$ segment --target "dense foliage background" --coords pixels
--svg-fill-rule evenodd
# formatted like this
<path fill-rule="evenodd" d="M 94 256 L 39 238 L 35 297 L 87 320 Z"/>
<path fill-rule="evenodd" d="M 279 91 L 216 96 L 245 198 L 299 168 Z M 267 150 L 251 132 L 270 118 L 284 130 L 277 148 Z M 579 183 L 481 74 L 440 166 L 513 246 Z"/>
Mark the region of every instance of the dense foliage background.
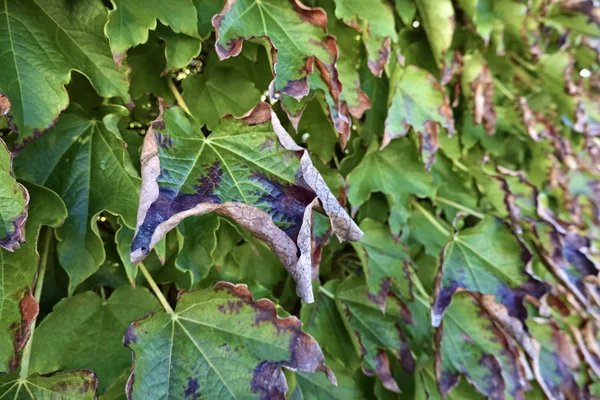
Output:
<path fill-rule="evenodd" d="M 600 10 L 593 0 L 67 0 L 3 0 L 0 13 L 0 211 L 0 398 L 31 399 L 199 399 L 431 399 L 522 398 L 582 399 L 600 397 L 600 252 Z"/>

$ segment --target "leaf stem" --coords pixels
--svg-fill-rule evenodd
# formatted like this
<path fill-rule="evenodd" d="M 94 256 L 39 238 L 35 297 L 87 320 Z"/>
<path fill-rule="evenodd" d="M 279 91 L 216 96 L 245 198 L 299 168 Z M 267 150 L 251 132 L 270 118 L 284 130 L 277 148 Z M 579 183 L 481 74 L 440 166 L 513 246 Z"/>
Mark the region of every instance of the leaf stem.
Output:
<path fill-rule="evenodd" d="M 324 294 L 326 296 L 330 298 L 335 300 L 335 295 L 328 290 L 323 287 L 324 286 L 319 286 L 319 288 L 318 290 Z"/>
<path fill-rule="evenodd" d="M 170 80 L 169 81 L 169 88 L 173 94 L 176 99 L 177 103 L 187 114 L 192 115 L 192 114 L 186 104 L 181 94 L 174 83 L 172 79 Z"/>
<path fill-rule="evenodd" d="M 39 306 L 41 297 L 44 279 L 45 277 L 46 269 L 53 233 L 54 232 L 52 228 L 47 228 L 45 232 L 42 250 L 35 288 L 34 297 Z M 37 317 L 35 318 L 31 324 L 29 338 L 23 351 L 21 361 L 21 366 L 19 375 L 21 379 L 26 379 L 28 375 L 34 332 L 36 327 Z"/>
<path fill-rule="evenodd" d="M 152 277 L 142 262 L 138 264 L 139 269 L 140 269 L 163 307 L 168 314 L 175 314 L 172 308 L 169 304 L 165 297 Z"/>
<path fill-rule="evenodd" d="M 493 80 L 494 84 L 509 100 L 514 101 L 515 97 L 511 91 L 500 81 L 498 79 L 494 78 Z"/>
<path fill-rule="evenodd" d="M 460 204 L 444 198 L 437 195 L 435 199 L 439 202 L 447 205 L 474 216 L 480 219 L 484 219 L 484 214 L 467 207 Z"/>
<path fill-rule="evenodd" d="M 444 235 L 446 236 L 450 236 L 451 232 L 449 231 L 438 222 L 430 213 L 415 200 L 413 198 L 412 203 L 412 205 L 420 211 L 432 224 L 436 229 Z"/>

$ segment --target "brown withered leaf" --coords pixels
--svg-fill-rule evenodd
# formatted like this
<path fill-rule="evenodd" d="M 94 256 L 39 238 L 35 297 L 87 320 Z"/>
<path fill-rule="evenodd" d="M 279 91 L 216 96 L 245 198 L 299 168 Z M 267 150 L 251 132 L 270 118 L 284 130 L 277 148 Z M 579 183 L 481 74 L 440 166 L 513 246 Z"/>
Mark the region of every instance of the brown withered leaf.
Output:
<path fill-rule="evenodd" d="M 494 83 L 492 78 L 490 69 L 482 55 L 477 52 L 464 55 L 463 63 L 461 83 L 463 95 L 468 99 L 470 105 L 472 104 L 473 121 L 477 125 L 483 124 L 487 134 L 492 136 L 495 132 L 496 124 L 496 113 L 494 107 Z"/>
<path fill-rule="evenodd" d="M 240 119 L 229 116 L 223 119 L 208 137 L 177 107 L 167 108 L 149 128 L 142 150 L 142 184 L 136 233 L 131 246 L 131 261 L 136 263 L 142 260 L 163 236 L 186 217 L 214 212 L 231 218 L 262 240 L 266 242 L 297 282 L 297 294 L 307 302 L 312 302 L 311 269 L 312 211 L 317 205 L 330 219 L 331 225 L 339 240 L 358 241 L 363 234 L 332 193 L 305 150 L 297 145 L 285 130 L 268 104 L 260 103 Z"/>

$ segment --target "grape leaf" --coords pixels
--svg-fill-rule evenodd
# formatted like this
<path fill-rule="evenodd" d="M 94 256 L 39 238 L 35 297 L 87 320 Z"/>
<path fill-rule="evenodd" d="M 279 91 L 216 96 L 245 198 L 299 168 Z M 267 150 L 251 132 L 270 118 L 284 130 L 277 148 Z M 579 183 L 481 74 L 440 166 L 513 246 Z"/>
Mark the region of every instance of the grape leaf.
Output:
<path fill-rule="evenodd" d="M 18 366 L 20 359 L 19 352 L 25 345 L 29 337 L 29 330 L 31 324 L 38 314 L 38 305 L 33 296 L 32 292 L 39 259 L 37 250 L 38 236 L 42 225 L 59 226 L 67 216 L 67 211 L 61 199 L 51 190 L 32 184 L 27 184 L 28 190 L 32 197 L 29 207 L 29 217 L 26 228 L 26 242 L 18 251 L 12 252 L 0 249 L 0 308 L 1 312 L 0 325 L 0 372 L 10 372 Z"/>
<path fill-rule="evenodd" d="M 169 71 L 186 67 L 194 57 L 198 56 L 201 50 L 202 45 L 199 39 L 183 34 L 176 33 L 171 29 L 162 25 L 159 25 L 156 30 L 157 34 L 165 43 L 165 56 L 167 63 L 166 68 L 163 74 Z"/>
<path fill-rule="evenodd" d="M 347 24 L 354 27 L 363 33 L 369 58 L 368 63 L 369 68 L 374 75 L 381 76 L 384 68 L 387 64 L 389 60 L 391 52 L 391 42 L 397 42 L 398 38 L 395 27 L 394 16 L 389 6 L 380 0 L 373 1 L 363 0 L 335 0 L 336 5 L 335 14 L 337 18 L 341 19 Z"/>
<path fill-rule="evenodd" d="M 214 259 L 213 254 L 217 246 L 217 238 L 216 233 L 220 226 L 221 220 L 217 215 L 207 215 L 190 217 L 182 221 L 178 226 L 179 238 L 178 242 L 180 247 L 175 264 L 177 268 L 184 272 L 189 272 L 192 276 L 192 284 L 199 282 L 209 274 L 211 268 L 214 264 Z"/>
<path fill-rule="evenodd" d="M 409 207 L 411 194 L 421 197 L 433 196 L 434 190 L 432 176 L 426 172 L 419 158 L 417 149 L 408 138 L 393 140 L 384 150 L 378 150 L 376 142 L 372 142 L 366 154 L 357 166 L 351 172 L 347 178 L 349 186 L 348 199 L 353 207 L 359 207 L 370 197 L 371 193 L 379 191 L 387 195 L 390 201 L 392 211 L 390 217 L 390 229 L 393 233 L 397 234 L 409 216 Z"/>
<path fill-rule="evenodd" d="M 20 378 L 18 374 L 0 375 L 0 397 L 10 397 L 16 400 L 42 400 L 71 399 L 92 400 L 96 398 L 95 394 L 97 385 L 97 380 L 93 372 L 86 370 L 79 370 L 66 373 L 59 373 L 49 376 L 41 376 L 37 374 L 33 374 L 25 378 Z"/>
<path fill-rule="evenodd" d="M 438 134 L 440 127 L 447 129 L 450 134 L 455 133 L 453 116 L 448 99 L 443 88 L 430 73 L 414 66 L 408 66 L 402 73 L 393 91 L 393 95 L 385 125 L 385 133 L 382 147 L 386 147 L 391 140 L 407 134 L 411 126 L 419 135 L 422 156 L 428 171 L 435 161 L 435 154 L 439 146 L 438 139 Z"/>
<path fill-rule="evenodd" d="M 283 128 L 267 103 L 261 103 L 240 119 L 225 118 L 206 139 L 198 127 L 185 117 L 181 109 L 175 107 L 164 110 L 164 115 L 154 122 L 146 135 L 142 152 L 142 186 L 136 235 L 131 246 L 131 258 L 134 263 L 141 261 L 164 235 L 186 217 L 214 212 L 230 217 L 268 244 L 297 282 L 297 294 L 307 302 L 312 302 L 311 277 L 311 211 L 320 201 L 325 213 L 331 218 L 333 228 L 340 240 L 358 240 L 362 233 L 341 206 L 311 162 L 308 153 L 298 146 Z"/>
<path fill-rule="evenodd" d="M 446 312 L 436 335 L 437 348 L 436 363 L 437 377 L 441 391 L 446 394 L 458 384 L 461 374 L 483 394 L 489 398 L 503 398 L 524 399 L 524 391 L 528 389 L 524 368 L 521 363 L 515 341 L 494 324 L 491 318 L 478 303 L 477 297 L 467 292 L 456 293 L 451 305 Z"/>
<path fill-rule="evenodd" d="M 252 81 L 231 68 L 213 68 L 210 72 L 192 76 L 184 80 L 182 85 L 184 90 L 183 97 L 192 114 L 200 124 L 205 124 L 209 130 L 213 130 L 223 115 L 229 114 L 240 116 L 252 108 L 261 99 L 261 92 L 257 89 Z"/>
<path fill-rule="evenodd" d="M 144 43 L 148 40 L 148 31 L 156 29 L 158 19 L 165 25 L 169 26 L 175 33 L 182 33 L 192 37 L 199 38 L 197 13 L 192 0 L 178 0 L 166 2 L 158 0 L 145 1 L 142 3 L 136 0 L 111 0 L 114 9 L 109 13 L 105 28 L 106 35 L 109 39 L 114 59 L 119 67 L 127 50 L 131 47 Z"/>
<path fill-rule="evenodd" d="M 336 119 L 334 114 L 343 113 L 339 98 L 341 87 L 336 66 L 338 51 L 335 38 L 327 34 L 327 16 L 323 9 L 307 7 L 297 0 L 283 2 L 271 0 L 263 0 L 258 2 L 251 0 L 228 0 L 222 12 L 213 19 L 213 25 L 217 33 L 216 51 L 221 60 L 240 54 L 244 40 L 256 37 L 267 37 L 273 49 L 273 66 L 275 77 L 270 87 L 271 97 L 275 98 L 280 94 L 298 101 L 308 95 L 313 84 L 320 84 L 331 97 L 331 108 L 332 120 Z M 305 104 L 299 104 L 291 108 L 293 103 L 284 100 L 284 107 L 296 127 Z M 308 82 L 315 66 L 319 72 L 320 78 Z"/>
<path fill-rule="evenodd" d="M 387 298 L 389 291 L 395 292 L 399 298 L 412 297 L 412 281 L 405 277 L 410 274 L 410 258 L 407 247 L 401 242 L 395 242 L 386 225 L 370 219 L 364 219 L 359 226 L 364 233 L 362 240 L 353 245 L 362 262 L 365 273 L 368 289 L 368 297 L 373 302 L 384 312 Z"/>
<path fill-rule="evenodd" d="M 340 400 L 359 400 L 364 399 L 364 393 L 361 392 L 357 380 L 342 367 L 339 362 L 331 363 L 328 362 L 336 376 L 337 386 L 333 386 L 323 374 L 312 374 L 301 372 L 295 372 L 296 384 L 296 390 L 288 397 L 293 400 L 298 399 Z"/>
<path fill-rule="evenodd" d="M 126 104 L 129 100 L 127 70 L 118 71 L 112 60 L 109 47 L 102 30 L 106 19 L 106 9 L 99 1 L 86 0 L 73 3 L 67 0 L 6 0 L 0 10 L 0 18 L 3 22 L 0 31 L 0 46 L 6 50 L 5 56 L 0 57 L 0 92 L 7 96 L 12 104 L 12 109 L 8 115 L 11 128 L 20 134 L 16 144 L 21 146 L 41 135 L 49 128 L 55 125 L 58 114 L 68 106 L 68 94 L 63 86 L 71 80 L 71 71 L 76 70 L 87 76 L 97 92 L 103 97 L 120 97 Z"/>
<path fill-rule="evenodd" d="M 29 194 L 25 188 L 15 180 L 12 171 L 12 164 L 13 156 L 8 150 L 4 142 L 0 138 L 0 247 L 12 252 L 20 247 L 20 243 L 25 240 L 25 228 L 28 212 Z"/>
<path fill-rule="evenodd" d="M 528 273 L 526 266 L 531 256 L 507 227 L 500 221 L 489 216 L 474 227 L 468 228 L 455 235 L 445 248 L 442 257 L 442 264 L 436 279 L 435 290 L 435 302 L 432 309 L 433 326 L 438 326 L 445 310 L 449 305 L 453 294 L 460 288 L 495 296 L 496 300 L 507 307 L 509 315 L 524 321 L 528 313 L 522 304 L 525 294 L 539 299 L 546 291 L 545 285 Z"/>
<path fill-rule="evenodd" d="M 451 0 L 415 0 L 418 10 L 423 22 L 427 37 L 435 58 L 440 67 L 452 42 L 453 35 L 455 30 L 455 13 Z"/>
<path fill-rule="evenodd" d="M 195 397 L 226 399 L 245 398 L 284 398 L 287 386 L 281 367 L 307 372 L 323 371 L 332 383 L 336 382 L 332 372 L 324 364 L 324 357 L 316 341 L 310 336 L 300 330 L 301 323 L 296 317 L 278 318 L 275 304 L 266 299 L 254 301 L 246 286 L 220 282 L 211 289 L 194 291 L 180 295 L 175 313 L 171 315 L 161 312 L 152 314 L 132 324 L 125 335 L 124 344 L 134 352 L 134 369 L 127 385 L 128 399 L 158 399 L 170 395 L 178 398 Z"/>
<path fill-rule="evenodd" d="M 75 370 L 84 366 L 93 370 L 98 379 L 98 393 L 104 393 L 130 364 L 131 360 L 130 353 L 122 346 L 122 338 L 131 321 L 141 318 L 147 313 L 161 307 L 155 297 L 145 288 L 134 289 L 130 287 L 124 287 L 115 290 L 108 299 L 103 301 L 98 295 L 90 291 L 84 292 L 70 298 L 64 299 L 55 306 L 53 311 L 36 327 L 29 372 L 43 374 L 61 370 Z"/>
<path fill-rule="evenodd" d="M 337 287 L 336 298 L 341 313 L 347 322 L 348 329 L 354 333 L 353 342 L 357 350 L 362 357 L 362 368 L 364 373 L 370 376 L 375 375 L 380 378 L 385 388 L 398 393 L 400 389 L 391 371 L 387 350 L 395 357 L 401 360 L 403 368 L 410 373 L 414 371 L 414 362 L 406 336 L 404 324 L 412 323 L 410 312 L 403 308 L 400 303 L 390 298 L 386 305 L 386 313 L 382 314 L 381 310 L 366 297 L 367 290 L 362 279 L 352 275 Z"/>
<path fill-rule="evenodd" d="M 69 214 L 64 225 L 55 231 L 59 240 L 58 253 L 61 266 L 66 270 L 70 279 L 68 292 L 72 294 L 76 287 L 95 272 L 104 261 L 105 254 L 95 221 L 100 213 L 104 211 L 120 215 L 127 226 L 135 227 L 136 194 L 139 186 L 139 180 L 130 174 L 133 170 L 119 133 L 114 125 L 128 111 L 122 106 L 97 106 L 88 111 L 74 102 L 61 117 L 60 121 L 51 133 L 33 142 L 21 151 L 14 164 L 16 175 L 21 178 L 52 189 L 65 201 Z M 40 152 L 44 152 L 46 157 L 39 157 Z M 45 149 L 53 149 L 47 153 Z"/>

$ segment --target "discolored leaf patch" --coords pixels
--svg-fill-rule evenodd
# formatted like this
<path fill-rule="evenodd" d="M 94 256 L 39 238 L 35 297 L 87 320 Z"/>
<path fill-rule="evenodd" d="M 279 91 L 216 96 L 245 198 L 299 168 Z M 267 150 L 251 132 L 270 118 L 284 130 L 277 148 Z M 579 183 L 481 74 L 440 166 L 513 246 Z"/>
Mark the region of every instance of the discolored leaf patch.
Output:
<path fill-rule="evenodd" d="M 132 324 L 125 335 L 124 342 L 134 353 L 134 368 L 127 385 L 127 399 L 160 399 L 167 395 L 179 398 L 209 398 L 232 399 L 240 398 L 283 399 L 288 388 L 281 367 L 306 372 L 322 372 L 336 385 L 335 375 L 324 364 L 324 357 L 316 341 L 309 335 L 301 331 L 301 322 L 295 317 L 279 319 L 275 305 L 268 299 L 254 301 L 246 285 L 235 285 L 225 282 L 219 282 L 211 289 L 200 290 L 181 294 L 174 314 L 154 313 Z"/>
<path fill-rule="evenodd" d="M 0 138 L 0 247 L 9 251 L 13 251 L 19 248 L 21 243 L 25 240 L 25 225 L 28 213 L 29 194 L 25 187 L 17 182 L 13 175 L 12 168 L 13 156 L 8 150 L 4 142 Z"/>
<path fill-rule="evenodd" d="M 435 284 L 435 302 L 431 311 L 434 326 L 439 325 L 444 312 L 451 302 L 452 296 L 458 289 L 465 289 L 483 294 L 494 295 L 497 301 L 507 307 L 509 315 L 524 321 L 528 315 L 522 301 L 526 294 L 539 299 L 546 291 L 545 285 L 527 272 L 527 264 L 531 257 L 528 251 L 522 247 L 518 240 L 502 222 L 493 218 L 487 218 L 475 226 L 455 234 L 451 242 L 447 244 L 443 252 L 442 261 Z"/>
<path fill-rule="evenodd" d="M 335 198 L 303 149 L 295 144 L 266 103 L 261 103 L 240 119 L 225 118 L 207 138 L 187 119 L 179 108 L 169 108 L 164 111 L 164 116 L 155 121 L 146 136 L 142 153 L 142 186 L 136 234 L 131 247 L 131 258 L 134 263 L 141 261 L 164 235 L 186 217 L 214 212 L 230 217 L 268 244 L 297 282 L 297 294 L 307 302 L 312 302 L 311 277 L 311 261 L 312 209 L 319 204 L 330 218 L 333 230 L 340 240 L 358 240 L 362 233 Z"/>
<path fill-rule="evenodd" d="M 48 400 L 73 398 L 85 400 L 92 400 L 96 398 L 95 394 L 97 385 L 97 380 L 93 372 L 86 370 L 79 370 L 65 373 L 59 373 L 48 376 L 42 376 L 37 374 L 33 374 L 26 378 L 19 378 L 18 374 L 13 374 L 0 376 L 0 396 L 15 399 Z"/>
<path fill-rule="evenodd" d="M 419 134 L 421 154 L 428 171 L 435 161 L 435 154 L 439 148 L 438 136 L 440 127 L 444 128 L 451 134 L 455 132 L 453 114 L 447 97 L 443 88 L 431 74 L 424 70 L 414 66 L 408 66 L 402 74 L 394 90 L 385 125 L 385 131 L 382 148 L 386 146 L 394 139 L 406 135 L 411 127 Z"/>

